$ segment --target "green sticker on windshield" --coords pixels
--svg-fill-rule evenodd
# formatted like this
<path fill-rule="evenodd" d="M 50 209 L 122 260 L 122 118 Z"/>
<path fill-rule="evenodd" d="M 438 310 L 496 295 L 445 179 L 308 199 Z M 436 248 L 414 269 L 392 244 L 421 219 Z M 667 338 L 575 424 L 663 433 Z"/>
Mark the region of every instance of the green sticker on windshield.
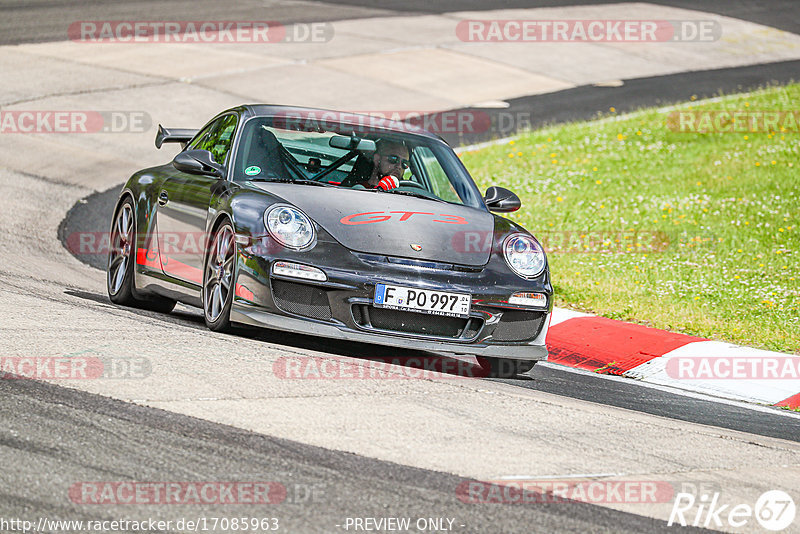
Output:
<path fill-rule="evenodd" d="M 261 173 L 261 168 L 257 166 L 251 166 L 247 168 L 246 168 L 244 172 L 246 175 L 251 176 L 257 175 Z"/>

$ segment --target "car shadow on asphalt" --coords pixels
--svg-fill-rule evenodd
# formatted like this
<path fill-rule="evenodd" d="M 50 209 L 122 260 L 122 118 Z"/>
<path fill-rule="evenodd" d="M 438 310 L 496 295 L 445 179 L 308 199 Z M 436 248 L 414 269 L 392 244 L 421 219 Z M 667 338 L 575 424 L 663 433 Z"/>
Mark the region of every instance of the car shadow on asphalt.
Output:
<path fill-rule="evenodd" d="M 246 326 L 241 326 L 234 329 L 230 335 L 282 346 L 320 352 L 325 354 L 310 357 L 322 358 L 330 355 L 359 359 L 369 363 L 369 367 L 377 370 L 372 376 L 380 372 L 390 365 L 402 367 L 399 378 L 486 378 L 489 372 L 478 363 L 474 357 L 466 355 L 458 358 L 437 353 L 340 340 L 336 340 L 314 336 Z M 118 308 L 153 320 L 205 331 L 207 330 L 201 310 L 180 305 L 169 314 L 160 313 L 142 309 L 118 306 L 112 303 L 106 295 L 75 289 L 68 289 L 63 292 L 70 296 L 101 304 L 108 308 Z M 515 380 L 533 380 L 529 375 L 519 375 Z"/>

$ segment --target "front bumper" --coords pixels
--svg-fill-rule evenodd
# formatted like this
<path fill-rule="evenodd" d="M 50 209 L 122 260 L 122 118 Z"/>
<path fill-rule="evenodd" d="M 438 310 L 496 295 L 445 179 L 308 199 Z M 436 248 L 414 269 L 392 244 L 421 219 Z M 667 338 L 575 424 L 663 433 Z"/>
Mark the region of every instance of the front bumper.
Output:
<path fill-rule="evenodd" d="M 234 303 L 230 317 L 232 322 L 296 333 L 318 336 L 327 338 L 375 344 L 400 348 L 433 352 L 514 359 L 545 361 L 549 352 L 544 344 L 509 345 L 473 344 L 458 344 L 408 337 L 401 337 L 368 333 L 290 316 L 282 316 Z"/>
<path fill-rule="evenodd" d="M 547 271 L 536 280 L 524 280 L 509 272 L 502 259 L 493 258 L 485 267 L 470 267 L 439 264 L 432 269 L 429 262 L 395 262 L 389 258 L 345 251 L 338 244 L 318 243 L 312 254 L 282 250 L 279 255 L 265 254 L 256 242 L 239 249 L 236 292 L 231 312 L 233 322 L 310 335 L 424 351 L 526 360 L 547 360 L 545 341 L 552 303 L 552 289 Z M 453 318 L 374 308 L 372 300 L 377 283 L 472 294 L 470 318 Z M 271 274 L 271 266 L 277 259 L 310 265 L 324 270 L 328 278 L 325 282 L 295 279 Z M 543 292 L 548 298 L 548 309 L 533 309 L 508 305 L 508 296 L 517 291 Z"/>

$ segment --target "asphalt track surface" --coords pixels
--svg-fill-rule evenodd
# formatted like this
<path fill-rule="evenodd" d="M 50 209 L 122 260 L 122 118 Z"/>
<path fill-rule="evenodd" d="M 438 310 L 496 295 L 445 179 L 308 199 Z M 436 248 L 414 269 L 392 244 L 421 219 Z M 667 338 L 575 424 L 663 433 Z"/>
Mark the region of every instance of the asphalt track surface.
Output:
<path fill-rule="evenodd" d="M 464 505 L 454 496 L 459 477 L 319 448 L 52 385 L 29 381 L 1 380 L 0 385 L 0 416 L 5 423 L 0 438 L 5 468 L 0 471 L 0 516 L 51 516 L 90 519 L 240 515 L 248 510 L 234 506 L 140 507 L 110 506 L 96 507 L 65 504 L 64 496 L 75 480 L 270 480 L 286 485 L 291 498 L 264 513 L 280 518 L 286 532 L 336 531 L 343 518 L 372 516 L 453 517 L 464 532 L 583 532 L 656 532 L 668 530 L 663 522 L 587 504 L 522 505 L 518 506 Z M 109 4 L 78 2 L 4 2 L 0 8 L 0 44 L 63 40 L 63 19 L 146 18 L 156 10 L 163 19 L 182 19 L 189 10 L 194 18 L 255 19 L 309 21 L 472 9 L 496 9 L 498 5 L 477 1 L 401 2 L 379 1 L 351 1 L 310 12 L 299 2 L 277 7 L 271 2 L 179 2 L 145 1 Z M 800 442 L 800 418 L 754 412 L 739 406 L 710 402 L 647 388 L 546 367 L 536 367 L 528 380 L 503 381 L 518 386 L 672 418 Z M 636 107 L 685 100 L 689 95 L 709 96 L 718 92 L 753 88 L 773 81 L 781 83 L 800 77 L 798 62 L 630 81 L 620 88 L 581 87 L 560 93 L 510 100 L 510 110 L 535 110 L 542 124 L 590 117 L 614 104 L 621 111 Z M 669 5 L 714 11 L 792 31 L 800 27 L 793 2 L 761 3 L 744 1 L 703 3 L 674 1 Z M 74 230 L 106 228 L 117 190 L 95 194 L 73 208 L 59 230 L 62 239 Z M 301 336 L 281 337 L 281 343 L 351 355 L 357 348 Z M 181 328 L 205 329 L 199 314 L 179 312 L 159 317 Z M 303 492 L 311 486 L 322 490 L 315 500 L 292 498 L 292 490 Z M 590 4 L 605 2 L 536 2 L 536 6 Z M 276 341 L 271 333 L 247 331 L 242 335 Z M 106 295 L 74 294 L 89 301 L 106 302 Z M 82 258 L 91 265 L 102 268 L 102 259 Z M 511 2 L 504 6 L 531 7 L 531 2 Z M 484 140 L 477 138 L 453 140 L 460 143 Z"/>
<path fill-rule="evenodd" d="M 722 404 L 641 386 L 633 382 L 629 383 L 547 367 L 536 366 L 528 379 L 502 380 L 507 383 L 526 388 L 676 419 L 800 442 L 800 418 L 754 411 L 739 405 Z M 59 237 L 66 247 L 70 236 L 82 232 L 95 232 L 108 226 L 121 186 L 93 194 L 75 205 L 64 220 L 59 230 Z M 351 344 L 319 339 L 307 336 L 281 337 L 281 343 L 290 346 L 300 346 L 335 354 L 358 357 L 375 351 L 354 349 Z M 101 254 L 73 254 L 80 260 L 99 270 L 105 270 L 106 256 Z M 206 328 L 198 311 L 197 316 L 172 314 L 177 324 L 184 326 Z M 248 331 L 249 335 L 273 341 L 270 332 Z M 86 295 L 82 297 L 104 303 L 107 299 L 107 295 Z"/>
<path fill-rule="evenodd" d="M 460 503 L 455 490 L 466 480 L 449 474 L 418 469 L 256 434 L 239 429 L 38 382 L 19 380 L 4 380 L 0 382 L 0 415 L 5 424 L 0 442 L 3 452 L 4 469 L 0 470 L 0 517 L 67 518 L 73 520 L 148 519 L 169 520 L 256 515 L 247 505 L 153 505 L 133 507 L 120 504 L 90 506 L 75 504 L 64 499 L 75 481 L 132 480 L 225 480 L 278 482 L 287 489 L 287 499 L 283 503 L 258 508 L 257 516 L 279 518 L 282 532 L 333 532 L 349 517 L 445 517 L 455 519 L 455 532 L 658 532 L 675 531 L 660 521 L 577 502 L 501 505 Z"/>
<path fill-rule="evenodd" d="M 176 521 L 181 518 L 251 516 L 278 518 L 282 532 L 335 532 L 350 517 L 446 517 L 454 519 L 454 532 L 542 532 L 671 532 L 664 522 L 578 502 L 536 503 L 509 505 L 461 503 L 455 491 L 466 480 L 453 475 L 418 469 L 256 434 L 239 429 L 32 381 L 4 380 L 0 382 L 0 412 L 5 425 L 0 439 L 5 467 L 0 472 L 0 517 L 21 517 L 35 521 L 40 517 L 67 517 L 72 520 L 145 519 L 149 517 Z M 124 504 L 85 506 L 63 503 L 74 481 L 101 481 L 110 479 L 151 481 L 166 480 L 230 480 L 281 483 L 286 489 L 286 501 L 254 508 L 248 505 L 186 505 L 154 504 L 134 508 Z"/>
<path fill-rule="evenodd" d="M 150 20 L 153 13 L 159 13 L 159 20 L 186 20 L 189 12 L 194 19 L 218 20 L 276 20 L 282 22 L 311 22 L 384 16 L 483 10 L 584 5 L 600 5 L 612 3 L 606 0 L 511 0 L 500 2 L 481 0 L 342 0 L 321 5 L 315 3 L 313 8 L 301 1 L 283 2 L 276 0 L 240 0 L 233 2 L 213 0 L 135 0 L 114 2 L 71 0 L 4 0 L 0 5 L 0 45 L 65 40 L 63 20 Z M 710 12 L 754 22 L 800 34 L 800 13 L 794 0 L 656 0 L 651 3 Z"/>

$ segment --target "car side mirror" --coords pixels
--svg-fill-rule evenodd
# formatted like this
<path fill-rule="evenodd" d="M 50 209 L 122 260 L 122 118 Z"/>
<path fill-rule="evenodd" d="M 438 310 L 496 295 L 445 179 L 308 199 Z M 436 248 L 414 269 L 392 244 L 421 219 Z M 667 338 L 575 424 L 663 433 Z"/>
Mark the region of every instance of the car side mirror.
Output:
<path fill-rule="evenodd" d="M 509 190 L 501 187 L 492 186 L 487 189 L 484 200 L 487 207 L 490 211 L 502 213 L 517 211 L 521 206 L 521 201 L 517 195 Z"/>
<path fill-rule="evenodd" d="M 209 151 L 205 150 L 196 149 L 181 152 L 174 157 L 172 164 L 177 170 L 191 174 L 206 175 L 220 178 L 224 175 L 223 167 L 214 161 L 213 156 Z"/>

